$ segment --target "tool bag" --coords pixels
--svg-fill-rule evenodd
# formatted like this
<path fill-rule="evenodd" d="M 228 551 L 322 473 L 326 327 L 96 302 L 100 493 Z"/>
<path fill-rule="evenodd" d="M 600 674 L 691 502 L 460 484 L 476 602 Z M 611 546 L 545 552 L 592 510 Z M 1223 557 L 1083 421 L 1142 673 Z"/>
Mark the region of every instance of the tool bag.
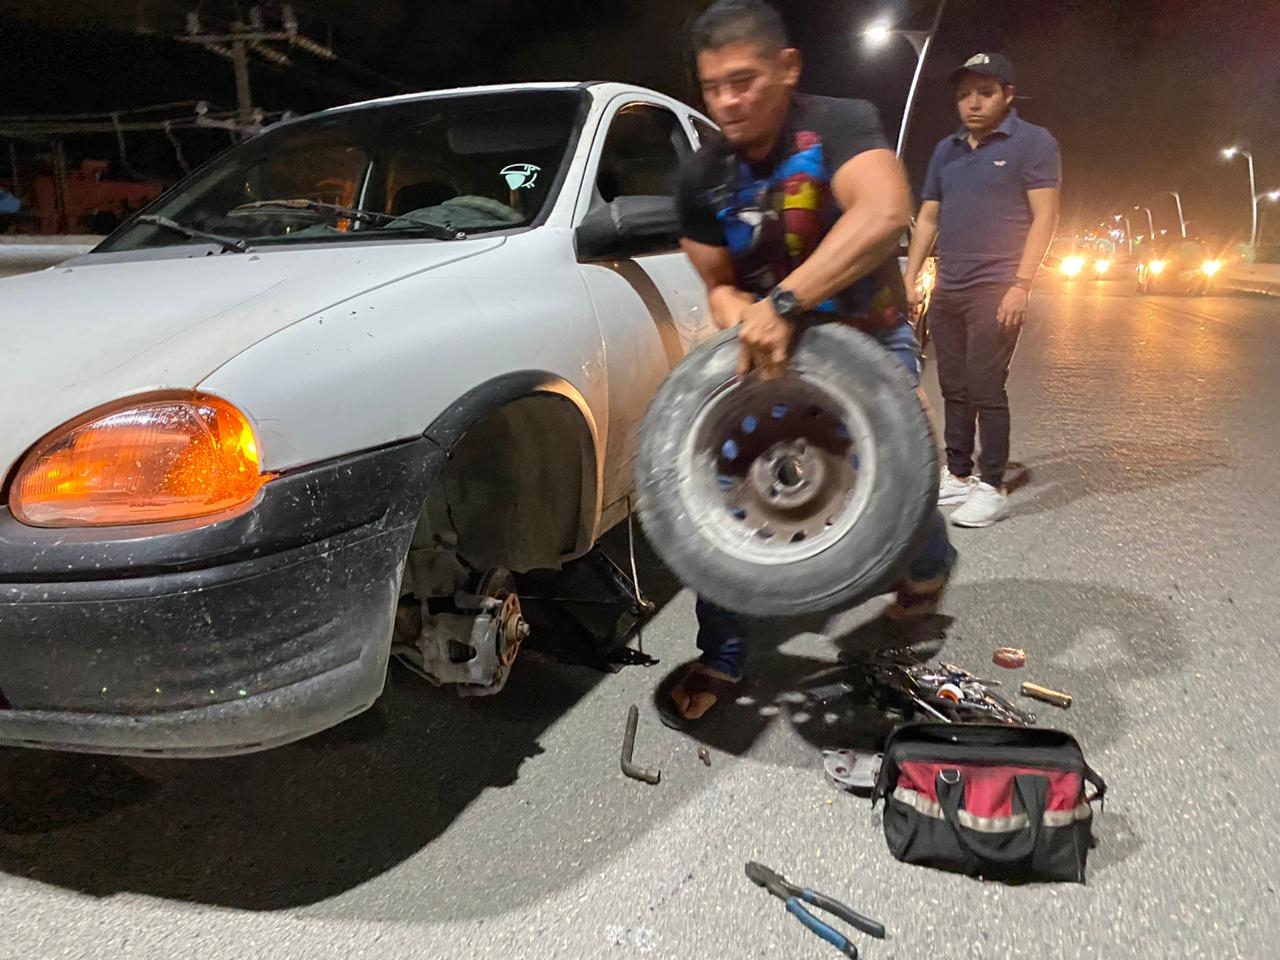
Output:
<path fill-rule="evenodd" d="M 1092 803 L 1105 795 L 1105 782 L 1087 765 L 1078 742 L 1067 733 L 1050 729 L 990 724 L 956 724 L 930 722 L 901 725 L 887 739 L 872 804 L 885 800 L 884 828 L 889 850 L 899 861 L 1006 881 L 1070 881 L 1084 883 L 1087 854 L 1092 845 Z M 1095 791 L 1086 797 L 1086 785 Z"/>

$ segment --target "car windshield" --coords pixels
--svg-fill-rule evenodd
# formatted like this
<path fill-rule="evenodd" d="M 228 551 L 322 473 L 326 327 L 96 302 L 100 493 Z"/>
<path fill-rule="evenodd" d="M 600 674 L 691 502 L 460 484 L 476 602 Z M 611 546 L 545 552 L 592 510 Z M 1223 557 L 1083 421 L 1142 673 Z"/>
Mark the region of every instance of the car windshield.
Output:
<path fill-rule="evenodd" d="M 110 237 L 98 250 L 121 251 L 215 241 L 230 249 L 237 240 L 256 246 L 311 242 L 337 242 L 410 235 L 442 238 L 531 225 L 551 202 L 576 129 L 584 94 L 581 90 L 531 90 L 434 98 L 338 111 L 280 125 L 223 154 Z"/>

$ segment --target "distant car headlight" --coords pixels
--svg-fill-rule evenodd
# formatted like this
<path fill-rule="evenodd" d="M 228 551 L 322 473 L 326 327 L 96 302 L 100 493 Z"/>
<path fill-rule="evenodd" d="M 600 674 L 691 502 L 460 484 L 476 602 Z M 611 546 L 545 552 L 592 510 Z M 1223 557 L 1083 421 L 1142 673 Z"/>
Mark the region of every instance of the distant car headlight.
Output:
<path fill-rule="evenodd" d="M 1218 260 L 1206 260 L 1201 266 L 1202 271 L 1206 276 L 1211 277 L 1215 276 L 1220 270 L 1222 266 L 1222 262 Z"/>
<path fill-rule="evenodd" d="M 1111 261 L 1108 259 L 1099 259 L 1094 261 L 1093 267 L 1096 274 L 1101 275 L 1107 273 L 1111 266 Z"/>
<path fill-rule="evenodd" d="M 1159 275 L 1165 270 L 1168 264 L 1166 260 L 1153 260 L 1148 265 L 1148 269 L 1154 274 Z"/>
<path fill-rule="evenodd" d="M 43 527 L 101 526 L 194 519 L 223 513 L 252 501 L 269 478 L 261 472 L 259 449 L 253 427 L 245 415 L 225 401 L 212 396 L 149 399 L 116 409 L 54 432 L 33 449 L 21 466 L 12 485 L 9 504 L 15 518 L 28 525 Z"/>
<path fill-rule="evenodd" d="M 1080 256 L 1068 256 L 1063 259 L 1059 268 L 1061 273 L 1067 277 L 1076 277 L 1081 273 L 1085 265 L 1085 258 Z"/>

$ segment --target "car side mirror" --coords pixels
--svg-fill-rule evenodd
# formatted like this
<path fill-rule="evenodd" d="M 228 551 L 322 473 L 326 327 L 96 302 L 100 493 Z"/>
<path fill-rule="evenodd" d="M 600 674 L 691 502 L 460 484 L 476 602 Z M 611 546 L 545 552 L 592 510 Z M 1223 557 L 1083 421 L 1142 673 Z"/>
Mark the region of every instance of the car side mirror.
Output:
<path fill-rule="evenodd" d="M 664 196 L 624 196 L 590 210 L 574 233 L 577 258 L 584 261 L 619 258 L 673 248 L 678 244 L 680 229 L 673 198 Z"/>

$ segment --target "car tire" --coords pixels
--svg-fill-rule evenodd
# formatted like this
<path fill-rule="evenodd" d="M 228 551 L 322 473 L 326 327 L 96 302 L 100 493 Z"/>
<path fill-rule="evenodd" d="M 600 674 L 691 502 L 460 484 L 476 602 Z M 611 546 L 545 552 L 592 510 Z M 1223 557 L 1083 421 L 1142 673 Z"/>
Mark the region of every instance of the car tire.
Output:
<path fill-rule="evenodd" d="M 640 432 L 636 471 L 639 514 L 645 533 L 660 557 L 687 586 L 724 608 L 755 616 L 794 616 L 850 607 L 885 591 L 900 579 L 927 536 L 929 520 L 936 507 L 939 465 L 935 439 L 921 393 L 900 363 L 872 338 L 846 326 L 829 323 L 804 328 L 793 347 L 788 378 L 771 383 L 797 397 L 815 383 L 842 405 L 856 479 L 836 522 L 797 547 L 806 554 L 790 557 L 795 541 L 779 541 L 779 555 L 762 559 L 754 532 L 734 533 L 732 512 L 715 494 L 719 471 L 714 444 L 699 454 L 693 449 L 712 409 L 733 391 L 775 389 L 754 377 L 737 378 L 739 344 L 734 330 L 694 350 L 673 372 L 653 400 Z M 747 476 L 768 453 L 764 452 L 743 469 Z"/>

